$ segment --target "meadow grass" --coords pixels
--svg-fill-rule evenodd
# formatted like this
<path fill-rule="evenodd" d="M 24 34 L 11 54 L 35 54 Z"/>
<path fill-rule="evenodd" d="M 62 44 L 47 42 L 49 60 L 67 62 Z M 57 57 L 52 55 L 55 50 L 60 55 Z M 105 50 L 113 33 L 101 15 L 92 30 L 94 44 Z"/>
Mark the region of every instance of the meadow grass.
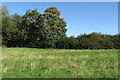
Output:
<path fill-rule="evenodd" d="M 2 51 L 2 75 L 3 73 L 2 77 L 5 78 L 117 78 L 118 76 L 118 50 L 79 50 L 61 49 L 45 49 L 27 48 L 3 48 Z"/>

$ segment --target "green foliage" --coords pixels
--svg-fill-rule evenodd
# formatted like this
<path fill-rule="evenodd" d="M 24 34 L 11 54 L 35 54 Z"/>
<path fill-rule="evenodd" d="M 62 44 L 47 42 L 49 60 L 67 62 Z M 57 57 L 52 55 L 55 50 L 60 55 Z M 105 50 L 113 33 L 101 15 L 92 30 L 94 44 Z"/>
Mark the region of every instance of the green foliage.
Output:
<path fill-rule="evenodd" d="M 69 49 L 69 38 L 67 37 L 62 37 L 56 44 L 57 48 L 62 49 Z"/>
<path fill-rule="evenodd" d="M 114 43 L 114 48 L 119 49 L 120 49 L 120 34 L 119 35 L 115 35 L 112 37 L 113 45 Z"/>
<path fill-rule="evenodd" d="M 60 16 L 60 11 L 58 11 L 56 7 L 51 7 L 46 9 L 44 14 L 42 15 L 44 16 L 43 19 L 43 24 L 42 28 L 43 26 L 42 35 L 46 38 L 43 40 L 48 42 L 48 45 L 51 41 L 52 43 L 51 47 L 54 47 L 55 45 L 56 40 L 58 40 L 62 37 L 65 37 L 66 35 L 66 31 L 67 31 L 65 27 L 66 27 L 66 23 L 63 18 L 58 17 Z"/>
<path fill-rule="evenodd" d="M 6 46 L 11 42 L 8 41 L 12 40 L 13 36 L 12 38 L 12 34 L 14 34 L 17 30 L 15 23 L 14 23 L 8 13 L 8 11 L 7 7 L 3 6 L 0 7 L 1 10 L 0 11 L 2 11 L 1 18 L 2 16 L 2 35 L 3 39 L 2 37 L 3 41 L 3 45 L 7 45 Z"/>
<path fill-rule="evenodd" d="M 25 40 L 27 41 L 25 41 L 28 46 L 33 45 L 33 47 L 36 43 L 39 37 L 40 33 L 40 29 L 41 27 L 39 23 L 40 23 L 40 19 L 41 15 L 38 11 L 37 13 L 37 9 L 31 11 L 29 10 L 27 10 L 25 15 L 23 16 L 22 17 L 20 30 L 25 32 L 22 33 L 26 33 L 23 35 L 26 35 L 27 38 Z"/>
<path fill-rule="evenodd" d="M 109 35 L 105 35 L 100 33 L 96 33 L 94 32 L 92 33 L 87 35 L 85 34 L 77 37 L 79 44 L 78 48 L 79 47 L 81 49 L 113 49 L 114 48 L 114 44 L 112 40 L 113 38 L 113 36 Z"/>
<path fill-rule="evenodd" d="M 56 7 L 49 7 L 51 8 L 47 8 L 45 11 L 45 13 L 52 13 L 54 15 L 60 16 L 60 11 L 58 11 Z"/>
<path fill-rule="evenodd" d="M 9 41 L 10 44 L 7 43 L 7 47 L 8 45 L 10 46 L 17 45 L 15 46 L 32 47 L 37 47 L 48 48 L 52 48 L 56 47 L 55 45 L 58 40 L 62 37 L 66 37 L 66 33 L 67 29 L 64 27 L 66 27 L 66 23 L 63 18 L 58 17 L 60 16 L 60 11 L 58 11 L 56 7 L 51 7 L 46 9 L 44 14 L 40 14 L 37 10 L 37 9 L 30 11 L 32 10 L 27 10 L 25 14 L 26 15 L 21 16 L 16 14 L 12 15 L 11 20 L 12 18 L 12 22 L 10 22 L 10 23 L 14 22 L 15 26 L 16 28 L 17 26 L 16 32 L 12 38 L 14 39 L 10 39 L 13 41 Z M 10 30 L 11 28 L 12 29 L 11 25 L 10 27 L 10 29 L 6 29 L 8 28 L 2 28 L 5 29 L 12 31 L 14 30 Z M 5 24 L 7 27 L 7 23 Z M 5 19 L 3 21 L 5 22 L 7 21 L 4 21 Z M 4 32 L 6 31 L 4 30 L 3 30 Z M 10 43 L 15 43 L 13 44 Z M 6 41 L 5 39 L 4 41 Z"/>
<path fill-rule="evenodd" d="M 56 44 L 57 48 L 64 49 L 78 49 L 78 41 L 75 37 L 74 39 L 74 36 L 70 36 L 72 37 L 67 38 L 69 37 L 64 37 L 59 40 Z"/>
<path fill-rule="evenodd" d="M 2 17 L 2 33 L 3 45 L 7 46 L 8 47 L 30 47 L 47 48 L 51 48 L 70 49 L 115 49 L 113 48 L 119 49 L 120 47 L 120 39 L 119 35 L 109 35 L 93 32 L 94 33 L 80 35 L 76 37 L 73 36 L 69 37 L 66 36 L 66 31 L 67 31 L 66 27 L 66 23 L 64 19 L 65 18 L 61 18 L 60 15 L 61 14 L 56 7 L 50 7 L 46 9 L 44 14 L 40 14 L 37 10 L 38 9 L 32 10 L 27 10 L 24 15 L 21 16 L 16 14 L 10 16 L 7 7 L 3 6 L 1 8 L 0 6 L 0 11 L 2 11 L 0 16 Z"/>

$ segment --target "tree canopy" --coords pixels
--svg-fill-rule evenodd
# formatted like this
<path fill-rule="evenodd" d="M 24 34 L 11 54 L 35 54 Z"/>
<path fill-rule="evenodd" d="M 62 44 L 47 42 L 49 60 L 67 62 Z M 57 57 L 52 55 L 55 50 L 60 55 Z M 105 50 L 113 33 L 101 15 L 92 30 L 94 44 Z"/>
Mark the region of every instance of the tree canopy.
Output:
<path fill-rule="evenodd" d="M 67 29 L 66 28 L 67 24 L 65 20 L 63 20 L 65 19 L 60 17 L 61 13 L 56 7 L 50 7 L 45 10 L 43 14 L 42 14 L 36 10 L 38 9 L 30 10 L 26 10 L 25 14 L 24 15 L 12 14 L 14 15 L 9 15 L 9 12 L 6 6 L 1 6 L 0 9 L 1 14 L 0 17 L 2 17 L 2 23 L 0 23 L 2 26 L 2 30 L 1 34 L 3 38 L 2 37 L 2 42 L 3 46 L 12 47 L 29 47 L 46 48 L 50 48 L 69 49 L 120 49 L 120 35 L 111 35 L 103 34 L 95 32 L 88 34 L 78 35 L 80 36 L 75 37 L 73 36 L 67 37 L 66 33 Z"/>

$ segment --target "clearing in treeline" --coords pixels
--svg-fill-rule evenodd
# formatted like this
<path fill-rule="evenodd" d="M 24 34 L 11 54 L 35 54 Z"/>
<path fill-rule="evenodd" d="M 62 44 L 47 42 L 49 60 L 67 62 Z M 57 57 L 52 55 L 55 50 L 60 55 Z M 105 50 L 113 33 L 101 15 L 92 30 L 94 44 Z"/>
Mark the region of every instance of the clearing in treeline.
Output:
<path fill-rule="evenodd" d="M 65 49 L 46 49 L 28 48 L 2 48 L 3 54 L 2 53 L 3 58 L 2 60 L 3 66 L 2 71 L 3 69 L 3 78 L 117 78 L 118 76 L 118 50 L 83 50 Z"/>

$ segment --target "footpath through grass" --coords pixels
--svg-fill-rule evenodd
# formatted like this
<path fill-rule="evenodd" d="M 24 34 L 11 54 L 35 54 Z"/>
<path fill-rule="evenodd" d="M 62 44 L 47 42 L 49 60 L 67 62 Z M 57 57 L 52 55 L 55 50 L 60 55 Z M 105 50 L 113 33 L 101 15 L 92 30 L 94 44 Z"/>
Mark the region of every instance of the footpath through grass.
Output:
<path fill-rule="evenodd" d="M 2 68 L 3 74 L 3 78 L 117 78 L 118 76 L 118 50 L 76 50 L 58 49 L 44 49 L 26 48 L 3 48 L 2 59 L 3 66 Z"/>

